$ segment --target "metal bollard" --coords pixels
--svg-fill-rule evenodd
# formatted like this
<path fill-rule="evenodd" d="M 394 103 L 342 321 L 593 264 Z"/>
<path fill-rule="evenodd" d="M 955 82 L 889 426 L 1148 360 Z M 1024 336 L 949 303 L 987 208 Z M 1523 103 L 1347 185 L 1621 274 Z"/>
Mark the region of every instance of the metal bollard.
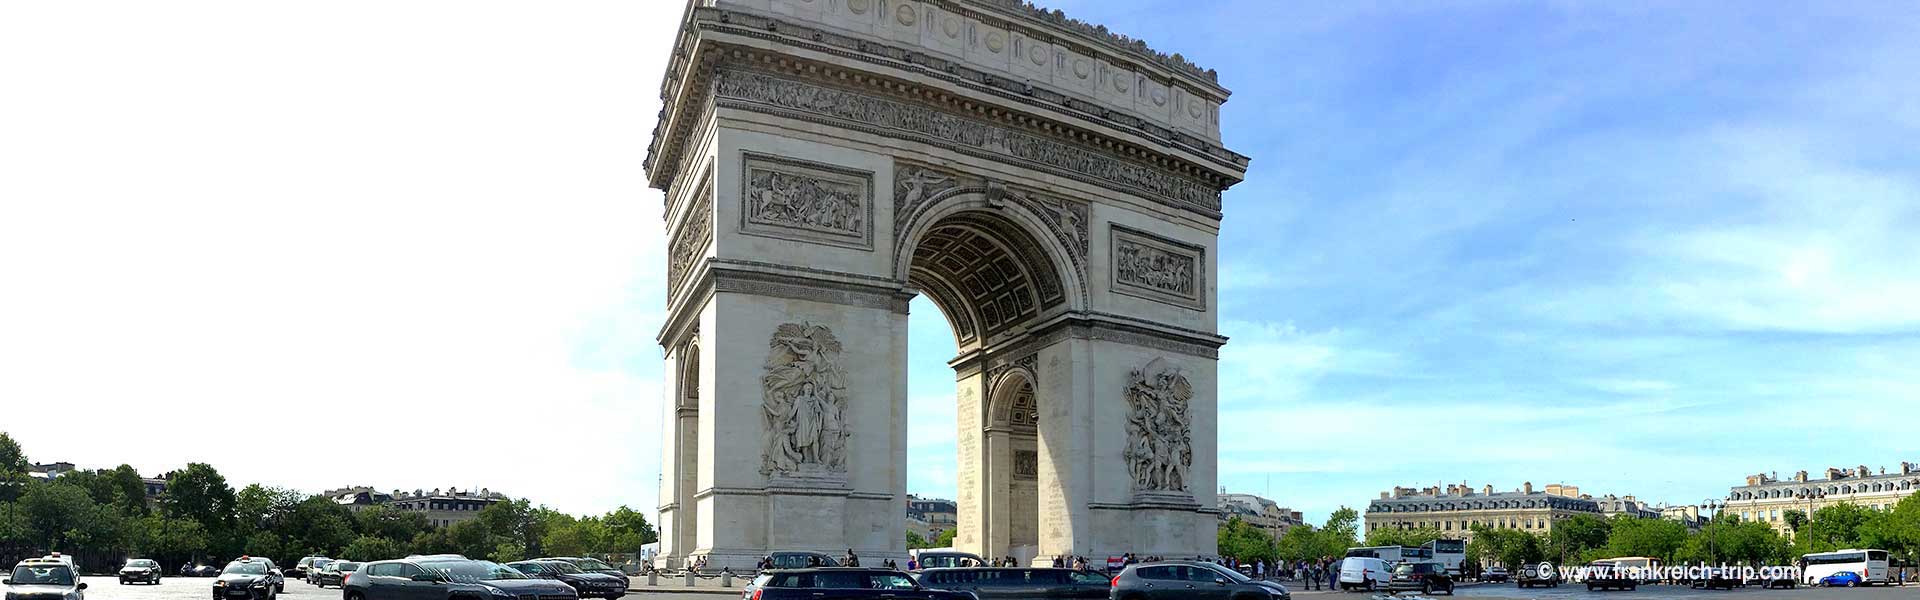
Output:
<path fill-rule="evenodd" d="M 686 570 L 684 577 L 684 586 L 691 588 L 696 586 L 696 572 L 691 568 Z"/>
<path fill-rule="evenodd" d="M 729 568 L 722 571 L 720 578 L 722 588 L 731 588 L 733 584 L 733 579 L 734 575 Z"/>
<path fill-rule="evenodd" d="M 649 570 L 647 573 L 647 585 L 651 587 L 658 587 L 658 574 L 657 570 Z"/>

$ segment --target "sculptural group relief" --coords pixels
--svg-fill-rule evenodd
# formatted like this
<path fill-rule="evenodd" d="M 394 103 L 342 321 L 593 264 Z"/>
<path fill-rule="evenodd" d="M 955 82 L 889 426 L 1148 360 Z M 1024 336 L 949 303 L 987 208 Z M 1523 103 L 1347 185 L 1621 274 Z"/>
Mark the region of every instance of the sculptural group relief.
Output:
<path fill-rule="evenodd" d="M 804 323 L 779 325 L 770 341 L 763 380 L 766 439 L 761 473 L 768 476 L 842 474 L 846 473 L 847 443 L 850 433 L 845 416 L 847 399 L 846 376 L 839 363 L 843 346 L 828 327 Z"/>
<path fill-rule="evenodd" d="M 1112 288 L 1117 292 L 1197 309 L 1205 309 L 1205 295 L 1203 273 L 1205 266 L 1204 249 L 1114 225 L 1111 250 L 1112 274 Z"/>
<path fill-rule="evenodd" d="M 1125 160 L 1102 152 L 932 109 L 928 107 L 737 69 L 721 70 L 714 88 L 716 96 L 836 119 L 834 124 L 881 133 L 927 140 L 1004 159 L 1025 166 L 1055 170 L 1106 185 L 1210 213 L 1219 211 L 1219 190 L 1202 181 L 1136 161 Z"/>
<path fill-rule="evenodd" d="M 1193 463 L 1191 401 L 1194 396 L 1192 384 L 1182 370 L 1163 359 L 1156 358 L 1144 366 L 1130 372 L 1126 394 L 1129 410 L 1127 422 L 1128 445 L 1124 453 L 1136 491 L 1157 492 L 1188 492 L 1190 487 L 1188 474 Z"/>
<path fill-rule="evenodd" d="M 742 231 L 747 233 L 871 249 L 872 229 L 871 174 L 809 162 L 748 153 L 743 161 Z"/>

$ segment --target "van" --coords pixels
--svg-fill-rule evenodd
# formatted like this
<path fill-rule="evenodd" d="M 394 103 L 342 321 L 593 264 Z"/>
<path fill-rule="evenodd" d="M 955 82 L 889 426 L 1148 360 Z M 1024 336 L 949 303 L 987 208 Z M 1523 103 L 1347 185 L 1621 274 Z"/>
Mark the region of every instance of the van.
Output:
<path fill-rule="evenodd" d="M 1340 590 L 1360 589 L 1371 590 L 1385 585 L 1391 576 L 1390 568 L 1384 560 L 1378 558 L 1362 557 L 1348 557 L 1341 561 L 1339 579 Z"/>

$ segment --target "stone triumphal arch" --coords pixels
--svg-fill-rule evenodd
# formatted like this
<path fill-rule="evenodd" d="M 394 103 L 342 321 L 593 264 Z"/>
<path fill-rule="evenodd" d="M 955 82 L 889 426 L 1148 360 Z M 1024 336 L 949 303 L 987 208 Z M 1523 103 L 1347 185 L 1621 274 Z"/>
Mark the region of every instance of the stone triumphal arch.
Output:
<path fill-rule="evenodd" d="M 670 317 L 659 335 L 669 375 L 660 512 L 661 562 L 668 567 L 704 555 L 712 566 L 746 566 L 771 549 L 856 550 L 871 561 L 905 557 L 907 305 L 918 293 L 930 297 L 951 324 L 961 352 L 950 361 L 957 379 L 959 476 L 957 547 L 987 556 L 1213 553 L 1217 352 L 1215 280 L 1222 191 L 1242 179 L 1249 160 L 1220 146 L 1219 110 L 1228 95 L 1213 73 L 1108 30 L 1010 0 L 694 0 L 686 12 L 662 90 L 664 105 L 646 164 L 651 185 L 665 190 Z"/>

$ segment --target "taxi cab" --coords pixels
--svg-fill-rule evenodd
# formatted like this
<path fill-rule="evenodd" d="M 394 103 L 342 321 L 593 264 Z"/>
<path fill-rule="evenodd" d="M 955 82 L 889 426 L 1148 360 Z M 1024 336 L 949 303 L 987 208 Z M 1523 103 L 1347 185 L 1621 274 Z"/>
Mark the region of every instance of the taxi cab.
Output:
<path fill-rule="evenodd" d="M 87 584 L 81 582 L 70 558 L 57 553 L 45 557 L 25 560 L 15 566 L 9 576 L 0 582 L 5 588 L 5 597 L 11 600 L 84 600 Z"/>
<path fill-rule="evenodd" d="M 213 583 L 212 600 L 268 600 L 276 597 L 284 589 L 284 581 L 280 572 L 270 559 L 243 556 L 227 564 Z"/>

